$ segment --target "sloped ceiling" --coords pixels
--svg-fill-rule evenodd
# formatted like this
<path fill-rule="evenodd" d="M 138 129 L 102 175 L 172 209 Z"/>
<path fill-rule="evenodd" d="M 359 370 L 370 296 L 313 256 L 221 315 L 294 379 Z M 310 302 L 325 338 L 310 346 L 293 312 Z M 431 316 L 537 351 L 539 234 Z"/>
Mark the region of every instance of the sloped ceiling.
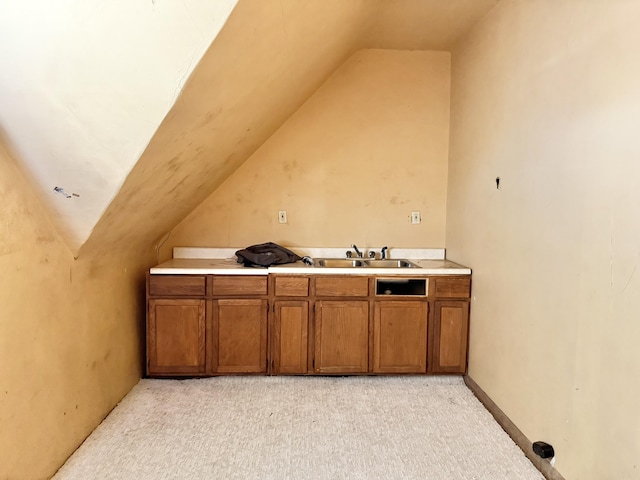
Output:
<path fill-rule="evenodd" d="M 46 2 L 31 0 L 15 14 L 14 7 L 0 6 L 0 18 L 11 12 L 12 21 L 0 20 L 0 54 L 3 62 L 33 48 L 20 31 L 20 22 L 39 32 L 32 42 L 46 42 L 54 37 L 60 52 L 74 51 L 73 71 L 67 72 L 65 63 L 45 65 L 51 70 L 25 69 L 19 73 L 3 67 L 0 77 L 0 100 L 17 98 L 0 111 L 0 127 L 53 213 L 53 220 L 75 253 L 121 243 L 151 246 L 207 197 L 293 114 L 340 64 L 360 48 L 446 50 L 499 0 L 254 0 L 220 1 L 190 0 L 178 3 L 160 0 L 116 2 L 117 10 L 108 2 L 91 9 L 79 1 L 55 2 L 68 9 L 66 20 L 84 20 L 78 24 L 59 26 L 57 18 L 33 20 Z M 52 89 L 59 95 L 40 106 L 30 95 L 39 90 L 46 97 Z M 70 80 L 96 73 L 107 78 L 78 84 Z M 203 43 L 211 44 L 191 73 Z M 63 187 L 70 198 L 54 192 L 52 182 Z M 133 38 L 132 48 L 139 54 L 127 57 L 127 46 Z M 4 24 L 13 22 L 15 27 L 5 31 Z M 92 20 L 100 19 L 98 32 Z M 79 54 L 72 49 L 84 44 Z M 219 27 L 233 7 L 223 28 Z M 172 38 L 182 47 L 172 45 Z"/>
<path fill-rule="evenodd" d="M 187 2 L 143 1 L 84 2 L 77 0 L 22 0 L 18 2 L 0 2 L 0 128 L 51 213 L 56 225 L 73 250 L 83 243 L 137 161 L 200 59 L 224 24 L 237 0 L 191 0 Z M 55 193 L 54 186 L 64 190 Z"/>

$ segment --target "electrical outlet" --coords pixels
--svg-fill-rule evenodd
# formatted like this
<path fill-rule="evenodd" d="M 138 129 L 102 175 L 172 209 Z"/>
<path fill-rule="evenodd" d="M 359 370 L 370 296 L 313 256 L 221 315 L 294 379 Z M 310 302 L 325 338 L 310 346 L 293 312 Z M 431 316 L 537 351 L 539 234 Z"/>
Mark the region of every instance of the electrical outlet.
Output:
<path fill-rule="evenodd" d="M 286 224 L 287 222 L 287 213 L 285 210 L 282 210 L 278 211 L 278 220 L 280 224 Z"/>
<path fill-rule="evenodd" d="M 411 223 L 414 224 L 420 224 L 421 222 L 421 215 L 419 211 L 413 211 L 415 212 L 411 212 Z"/>

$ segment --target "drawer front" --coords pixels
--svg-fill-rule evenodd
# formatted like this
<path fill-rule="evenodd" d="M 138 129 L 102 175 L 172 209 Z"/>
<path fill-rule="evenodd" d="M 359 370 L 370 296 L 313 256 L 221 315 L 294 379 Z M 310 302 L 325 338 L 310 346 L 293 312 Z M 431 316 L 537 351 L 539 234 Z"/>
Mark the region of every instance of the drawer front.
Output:
<path fill-rule="evenodd" d="M 201 276 L 179 275 L 181 276 L 163 275 L 151 275 L 149 278 L 149 294 L 153 296 L 205 296 L 205 277 Z"/>
<path fill-rule="evenodd" d="M 309 293 L 309 277 L 299 277 L 275 276 L 275 296 L 284 296 L 307 297 Z"/>
<path fill-rule="evenodd" d="M 471 280 L 469 276 L 468 278 L 436 278 L 432 280 L 435 285 L 434 290 L 434 296 L 438 298 L 470 298 L 470 292 Z"/>
<path fill-rule="evenodd" d="M 341 276 L 339 277 L 330 277 L 320 276 L 315 279 L 316 296 L 328 296 L 332 297 L 345 296 L 368 296 L 368 291 L 369 280 L 367 276 L 350 277 Z"/>
<path fill-rule="evenodd" d="M 257 276 L 234 275 L 232 276 L 212 276 L 212 294 L 216 296 L 233 296 L 256 295 L 267 295 L 267 275 Z"/>

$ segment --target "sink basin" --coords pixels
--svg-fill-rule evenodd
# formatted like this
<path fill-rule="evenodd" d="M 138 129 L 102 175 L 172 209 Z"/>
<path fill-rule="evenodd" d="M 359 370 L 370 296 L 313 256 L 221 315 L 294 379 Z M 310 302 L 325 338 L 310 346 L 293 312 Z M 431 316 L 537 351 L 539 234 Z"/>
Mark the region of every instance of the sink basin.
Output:
<path fill-rule="evenodd" d="M 316 259 L 314 263 L 316 266 L 328 268 L 346 268 L 365 267 L 365 261 L 360 259 Z"/>
<path fill-rule="evenodd" d="M 413 263 L 408 260 L 402 259 L 381 259 L 379 260 L 367 260 L 367 266 L 373 268 L 420 268 L 419 266 Z"/>
<path fill-rule="evenodd" d="M 335 259 L 323 258 L 314 260 L 314 265 L 318 267 L 331 268 L 414 268 L 420 268 L 419 266 L 405 259 L 386 259 L 382 260 L 364 259 Z"/>

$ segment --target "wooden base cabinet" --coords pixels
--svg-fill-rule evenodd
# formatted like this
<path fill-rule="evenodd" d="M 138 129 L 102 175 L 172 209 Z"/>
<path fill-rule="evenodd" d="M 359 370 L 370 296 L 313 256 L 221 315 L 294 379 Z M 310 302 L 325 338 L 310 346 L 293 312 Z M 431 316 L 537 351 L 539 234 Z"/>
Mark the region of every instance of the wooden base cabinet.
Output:
<path fill-rule="evenodd" d="M 464 277 L 436 277 L 430 282 L 429 295 L 432 308 L 431 318 L 432 328 L 431 359 L 429 373 L 467 373 L 469 315 L 471 280 L 470 276 Z"/>
<path fill-rule="evenodd" d="M 267 275 L 147 275 L 147 375 L 152 376 L 202 376 L 233 373 L 267 373 L 267 323 L 268 314 Z"/>
<path fill-rule="evenodd" d="M 315 303 L 315 346 L 314 369 L 315 373 L 366 373 L 368 369 L 369 345 L 369 303 L 365 300 L 320 300 Z"/>
<path fill-rule="evenodd" d="M 427 329 L 428 305 L 426 301 L 376 301 L 374 308 L 374 338 L 373 373 L 426 373 L 427 367 Z"/>
<path fill-rule="evenodd" d="M 149 375 L 184 374 L 189 375 L 204 374 L 206 366 L 205 361 L 206 344 L 205 331 L 205 301 L 200 299 L 150 299 L 149 303 L 147 337 L 147 367 Z"/>
<path fill-rule="evenodd" d="M 449 300 L 447 301 L 435 301 L 434 306 L 434 339 L 432 361 L 432 372 L 437 373 L 465 373 L 467 366 L 467 349 L 468 339 L 469 301 Z"/>
<path fill-rule="evenodd" d="M 215 373 L 267 373 L 267 299 L 220 299 L 212 301 L 213 320 L 212 325 L 212 354 L 211 371 Z"/>
<path fill-rule="evenodd" d="M 309 302 L 297 300 L 275 301 L 274 310 L 272 356 L 272 372 L 279 374 L 306 374 L 308 370 L 308 362 Z"/>
<path fill-rule="evenodd" d="M 338 375 L 361 374 L 464 374 L 467 368 L 471 276 L 455 275 L 427 276 L 336 275 L 252 274 L 248 275 L 147 275 L 147 375 L 156 377 L 205 376 L 232 374 L 317 374 Z"/>

